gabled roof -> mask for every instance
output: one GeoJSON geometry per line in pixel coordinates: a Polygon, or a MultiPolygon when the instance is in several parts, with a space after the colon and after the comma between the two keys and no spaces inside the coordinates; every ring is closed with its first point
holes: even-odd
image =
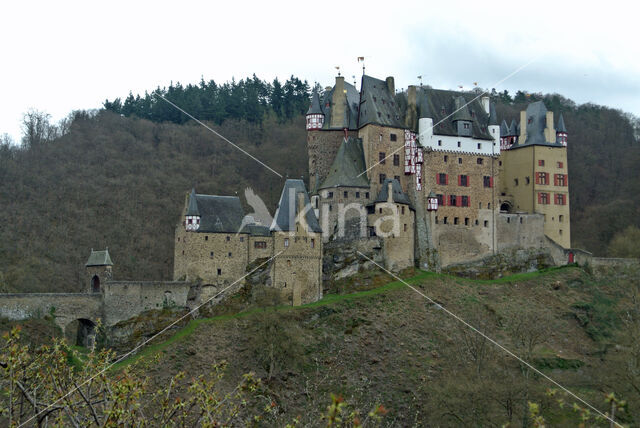
{"type": "Polygon", "coordinates": [[[399,108],[395,98],[395,94],[391,93],[386,81],[363,75],[361,87],[361,94],[359,108],[359,118],[358,125],[360,128],[368,124],[375,124],[399,128],[404,128],[404,109],[399,108]]]}
{"type": "Polygon", "coordinates": [[[408,205],[411,207],[413,207],[407,194],[403,192],[401,185],[398,180],[394,179],[385,179],[377,196],[374,203],[388,202],[388,184],[392,182],[392,192],[393,202],[395,203],[408,205]]]}
{"type": "MultiPolygon", "coordinates": [[[[360,98],[360,94],[353,85],[345,81],[344,84],[344,90],[346,90],[346,97],[347,107],[344,116],[341,120],[342,125],[338,129],[342,129],[346,127],[350,130],[357,130],[358,108],[360,98]]],[[[321,112],[325,115],[325,120],[322,129],[330,129],[332,105],[331,106],[335,86],[329,91],[325,91],[319,99],[321,112]]]]}
{"type": "Polygon", "coordinates": [[[308,112],[307,110],[307,115],[314,114],[324,114],[324,113],[321,108],[319,95],[316,89],[314,89],[311,99],[311,103],[308,112]]]}
{"type": "Polygon", "coordinates": [[[111,259],[107,248],[103,251],[94,251],[92,248],[90,256],[85,266],[87,267],[96,266],[113,266],[113,263],[111,259]]]}
{"type": "Polygon", "coordinates": [[[196,194],[194,193],[198,211],[201,217],[200,222],[200,226],[196,232],[203,233],[235,233],[239,231],[242,224],[244,213],[239,197],[235,196],[224,196],[196,194]]]}
{"type": "Polygon", "coordinates": [[[195,189],[192,189],[191,193],[189,197],[189,203],[186,215],[189,216],[200,216],[197,203],[196,200],[196,196],[195,189]]]}
{"type": "Polygon", "coordinates": [[[546,117],[547,109],[542,101],[538,101],[528,105],[526,111],[526,118],[527,122],[526,131],[526,140],[524,141],[524,145],[539,144],[546,144],[547,142],[544,135],[544,130],[546,126],[546,117]]]}
{"type": "MultiPolygon", "coordinates": [[[[282,192],[270,230],[273,231],[295,231],[295,221],[299,212],[297,201],[297,194],[303,193],[305,207],[310,205],[309,195],[306,190],[304,183],[301,179],[287,179],[283,188],[282,192]]],[[[307,224],[312,232],[322,233],[321,229],[313,209],[307,209],[305,219],[307,224]]]]}
{"type": "Polygon", "coordinates": [[[560,113],[560,115],[556,129],[556,132],[559,133],[567,133],[562,113],[560,113]]]}
{"type": "Polygon", "coordinates": [[[367,178],[364,154],[362,144],[362,140],[358,138],[349,137],[344,139],[338,151],[331,167],[325,180],[317,189],[337,187],[369,187],[369,182],[367,178]]]}
{"type": "Polygon", "coordinates": [[[252,236],[270,236],[270,230],[268,226],[261,225],[257,224],[247,224],[242,228],[241,233],[247,233],[251,235],[252,236]]]}
{"type": "Polygon", "coordinates": [[[454,120],[469,120],[472,124],[472,137],[477,139],[488,140],[494,140],[486,126],[490,121],[489,115],[485,111],[479,99],[473,94],[469,94],[461,92],[435,89],[424,87],[416,89],[416,105],[419,118],[429,117],[433,119],[433,131],[434,135],[441,135],[458,136],[458,131],[454,124],[454,120]],[[459,107],[468,104],[459,112],[452,114],[456,109],[456,103],[459,107]]]}

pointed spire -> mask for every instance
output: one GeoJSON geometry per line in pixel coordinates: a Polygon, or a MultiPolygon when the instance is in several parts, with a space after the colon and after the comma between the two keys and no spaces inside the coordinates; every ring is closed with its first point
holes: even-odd
{"type": "Polygon", "coordinates": [[[186,215],[189,216],[200,216],[197,203],[195,189],[192,189],[191,193],[189,197],[189,202],[188,209],[186,215]]]}
{"type": "Polygon", "coordinates": [[[556,132],[559,133],[567,133],[562,113],[560,113],[560,115],[556,129],[556,132]]]}
{"type": "Polygon", "coordinates": [[[500,133],[502,137],[509,135],[509,128],[504,118],[500,126],[500,133]]]}
{"type": "Polygon", "coordinates": [[[516,136],[519,134],[518,129],[519,126],[515,119],[513,119],[510,126],[508,135],[512,136],[516,136]]]}
{"type": "Polygon", "coordinates": [[[314,114],[324,114],[321,108],[319,96],[317,89],[314,89],[311,100],[311,104],[307,112],[307,115],[314,114]]]}
{"type": "Polygon", "coordinates": [[[490,103],[489,125],[489,126],[498,125],[497,115],[496,112],[494,103],[490,103]]]}

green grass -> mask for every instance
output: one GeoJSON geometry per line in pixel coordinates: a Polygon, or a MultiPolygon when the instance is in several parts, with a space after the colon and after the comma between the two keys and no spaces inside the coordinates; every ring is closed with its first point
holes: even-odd
{"type": "MultiPolygon", "coordinates": [[[[138,353],[119,362],[113,366],[111,370],[117,370],[136,361],[141,358],[159,353],[172,344],[190,336],[201,324],[227,320],[244,318],[259,313],[292,311],[325,306],[337,303],[350,303],[357,299],[366,298],[404,288],[405,284],[401,281],[393,281],[373,289],[346,294],[327,294],[319,301],[295,307],[288,305],[284,305],[265,308],[254,308],[234,314],[228,314],[207,318],[203,318],[192,320],[184,327],[162,342],[149,345],[138,353]]],[[[417,275],[402,281],[411,284],[428,279],[444,278],[459,280],[469,283],[484,284],[503,283],[526,280],[553,273],[561,269],[567,269],[567,267],[555,267],[538,271],[512,275],[494,280],[477,280],[460,278],[453,275],[430,272],[419,270],[417,275]]]]}

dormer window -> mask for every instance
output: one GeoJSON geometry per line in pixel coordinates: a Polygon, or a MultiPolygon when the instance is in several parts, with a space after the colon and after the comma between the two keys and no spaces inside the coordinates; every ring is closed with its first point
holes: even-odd
{"type": "Polygon", "coordinates": [[[469,124],[470,123],[466,122],[464,124],[464,129],[469,129],[469,124]]]}
{"type": "Polygon", "coordinates": [[[531,118],[533,117],[529,117],[528,120],[528,124],[531,124],[533,119],[531,118]]]}

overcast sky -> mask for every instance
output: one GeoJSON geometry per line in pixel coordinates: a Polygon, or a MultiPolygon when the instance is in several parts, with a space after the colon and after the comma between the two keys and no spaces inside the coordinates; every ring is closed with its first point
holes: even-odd
{"type": "Polygon", "coordinates": [[[591,102],[607,105],[640,115],[640,54],[638,9],[629,2],[483,2],[367,1],[359,3],[344,1],[271,1],[145,2],[112,0],[107,2],[21,1],[2,2],[0,6],[1,74],[0,84],[0,133],[7,132],[18,142],[22,114],[31,107],[51,114],[56,121],[73,110],[99,108],[105,98],[125,97],[131,89],[135,94],[174,82],[197,83],[202,77],[220,82],[255,74],[262,79],[285,78],[292,75],[326,86],[333,84],[337,65],[350,82],[363,73],[356,57],[365,56],[367,74],[381,78],[394,75],[398,89],[419,83],[417,76],[423,75],[423,83],[442,89],[471,88],[474,81],[484,88],[560,93],[580,103],[591,102]],[[524,66],[521,70],[499,84],[503,79],[524,66]]]}

